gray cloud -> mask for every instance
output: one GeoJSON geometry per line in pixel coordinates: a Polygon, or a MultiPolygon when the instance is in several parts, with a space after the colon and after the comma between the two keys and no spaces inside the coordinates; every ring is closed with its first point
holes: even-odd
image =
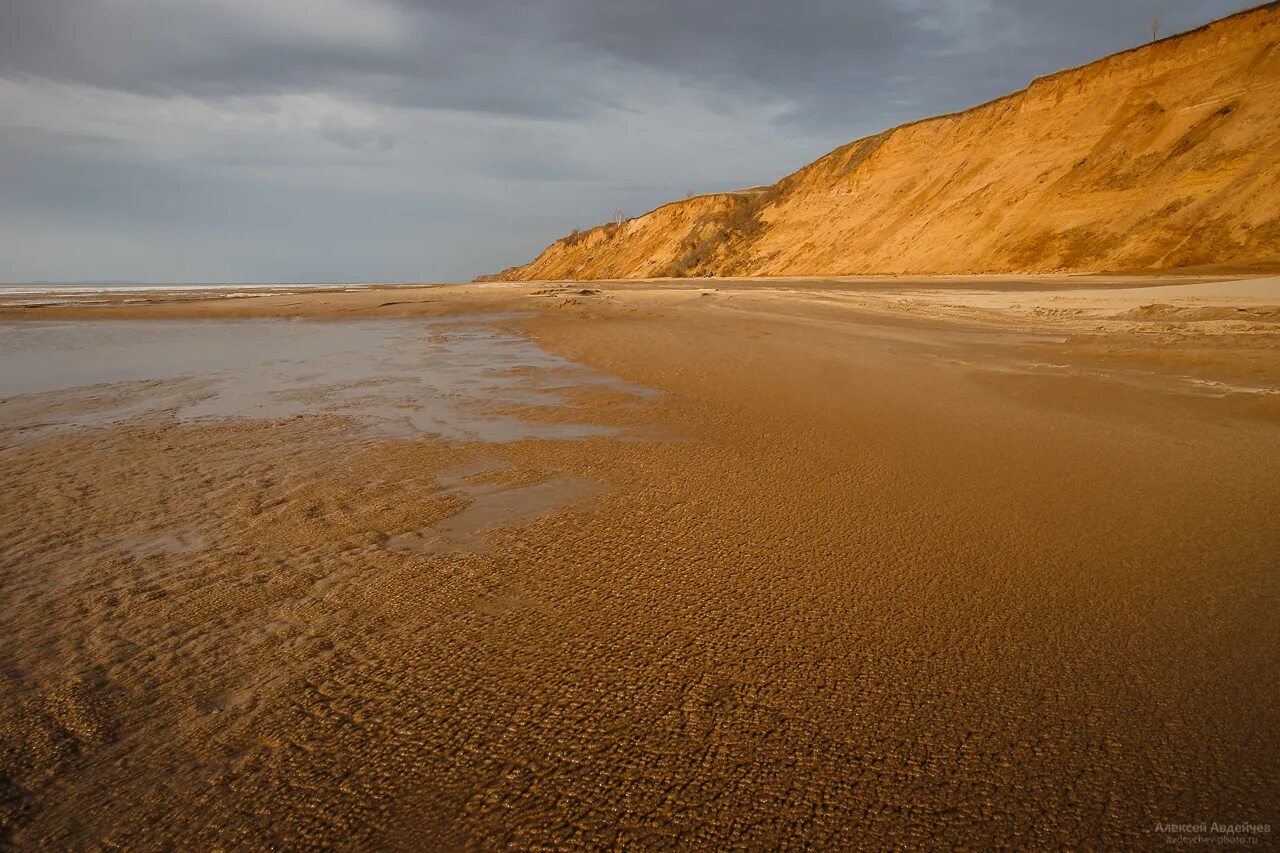
{"type": "Polygon", "coordinates": [[[1245,7],[1234,0],[861,0],[650,0],[644,4],[586,0],[0,0],[0,221],[20,224],[0,235],[1,278],[165,278],[206,268],[239,278],[421,278],[462,276],[520,261],[560,232],[603,219],[616,207],[635,212],[684,192],[768,181],[857,136],[999,96],[1040,75],[1142,42],[1150,15],[1161,14],[1167,34],[1245,7]],[[144,251],[75,252],[83,245],[143,247],[144,251]]]}

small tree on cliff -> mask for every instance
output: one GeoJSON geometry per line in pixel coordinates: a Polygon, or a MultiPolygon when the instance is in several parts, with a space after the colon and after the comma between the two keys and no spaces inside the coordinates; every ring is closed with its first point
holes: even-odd
{"type": "Polygon", "coordinates": [[[1153,42],[1157,40],[1158,34],[1162,21],[1160,15],[1154,15],[1150,22],[1151,38],[1153,42]]]}

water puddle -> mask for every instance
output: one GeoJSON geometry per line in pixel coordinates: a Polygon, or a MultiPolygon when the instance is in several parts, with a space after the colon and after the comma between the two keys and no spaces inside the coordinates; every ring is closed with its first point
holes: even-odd
{"type": "Polygon", "coordinates": [[[1184,382],[1193,387],[1194,390],[1214,397],[1223,397],[1234,394],[1257,395],[1280,395],[1280,389],[1262,386],[1249,386],[1213,380],[1185,377],[1184,382]]]}
{"type": "MultiPolygon", "coordinates": [[[[607,493],[607,487],[593,481],[576,478],[555,478],[531,484],[513,485],[456,483],[450,490],[470,497],[473,501],[467,508],[441,521],[423,533],[408,533],[391,536],[386,543],[386,548],[419,553],[477,552],[484,549],[483,534],[490,531],[523,525],[559,510],[567,509],[607,493]]],[[[448,481],[442,478],[442,485],[448,481]]]]}
{"type": "Polygon", "coordinates": [[[287,419],[298,415],[319,414],[345,416],[373,433],[409,439],[424,432],[455,440],[499,442],[529,438],[566,439],[615,434],[615,429],[584,423],[540,423],[493,413],[494,409],[551,406],[572,408],[567,395],[583,386],[605,388],[638,400],[658,393],[603,374],[546,352],[528,339],[490,329],[475,322],[392,320],[317,322],[278,320],[134,321],[26,322],[0,325],[0,446],[11,446],[58,429],[108,425],[160,414],[181,423],[230,418],[287,419]]]}
{"type": "Polygon", "coordinates": [[[179,531],[151,537],[142,537],[131,539],[121,543],[122,550],[134,557],[192,553],[203,549],[205,545],[204,537],[193,531],[179,531]]]}

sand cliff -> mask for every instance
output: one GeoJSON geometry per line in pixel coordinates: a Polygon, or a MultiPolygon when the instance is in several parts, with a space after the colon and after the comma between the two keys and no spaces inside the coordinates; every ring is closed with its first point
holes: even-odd
{"type": "Polygon", "coordinates": [[[843,146],[769,187],[701,196],[672,203],[620,224],[610,223],[557,240],[532,262],[491,277],[512,280],[631,278],[656,276],[1025,273],[1162,270],[1220,264],[1262,264],[1280,262],[1280,4],[1272,3],[1170,38],[1037,79],[1025,89],[962,112],[908,124],[843,146]]]}

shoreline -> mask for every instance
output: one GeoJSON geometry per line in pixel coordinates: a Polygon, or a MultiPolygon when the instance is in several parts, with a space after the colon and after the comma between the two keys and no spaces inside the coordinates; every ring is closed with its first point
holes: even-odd
{"type": "MultiPolygon", "coordinates": [[[[969,275],[918,277],[821,277],[645,279],[582,281],[491,282],[341,286],[319,285],[188,289],[159,286],[137,299],[133,290],[104,290],[66,295],[96,297],[92,303],[58,298],[36,303],[9,301],[0,290],[0,321],[63,316],[90,319],[94,317],[160,314],[198,316],[281,316],[285,309],[294,309],[293,316],[323,316],[334,313],[369,312],[395,307],[402,311],[448,311],[454,301],[470,301],[479,307],[525,297],[591,295],[671,295],[712,292],[749,297],[771,293],[864,295],[874,300],[888,294],[1024,294],[1033,299],[1051,298],[1048,294],[1096,296],[1129,290],[1136,304],[1145,294],[1178,296],[1180,288],[1192,300],[1204,301],[1195,286],[1262,283],[1267,289],[1249,297],[1249,306],[1280,304],[1279,276],[1181,276],[969,275]],[[381,296],[391,291],[405,298],[388,301],[381,296]]],[[[1239,301],[1230,299],[1217,304],[1233,308],[1239,301]]]]}
{"type": "Polygon", "coordinates": [[[386,283],[352,284],[330,283],[304,284],[228,284],[213,283],[190,285],[165,284],[119,285],[69,285],[48,287],[12,285],[0,285],[0,308],[77,307],[106,304],[133,303],[151,303],[156,301],[246,298],[274,295],[291,295],[391,290],[402,288],[420,289],[440,286],[432,283],[412,283],[402,284],[386,283]]]}
{"type": "Polygon", "coordinates": [[[1205,390],[1240,387],[1280,401],[1280,334],[1280,277],[1215,278],[1121,277],[1082,280],[1074,276],[983,277],[951,276],[926,278],[748,279],[453,284],[308,290],[212,297],[159,291],[142,300],[111,294],[92,304],[70,302],[36,305],[0,304],[0,324],[33,321],[284,319],[321,322],[350,320],[484,318],[498,328],[522,333],[558,316],[607,325],[641,316],[796,323],[854,332],[879,327],[914,330],[917,342],[938,335],[1026,337],[1045,363],[1071,363],[1093,372],[1122,371],[1141,383],[1144,370],[1154,384],[1172,378],[1205,390]]]}

